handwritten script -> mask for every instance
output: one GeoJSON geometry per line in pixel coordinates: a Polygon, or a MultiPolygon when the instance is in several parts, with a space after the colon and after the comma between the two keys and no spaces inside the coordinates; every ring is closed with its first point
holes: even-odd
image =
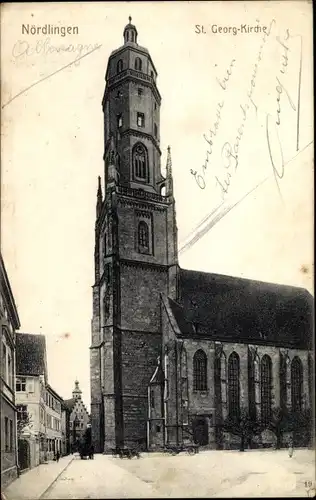
{"type": "MultiPolygon", "coordinates": [[[[232,180],[238,169],[240,149],[245,136],[246,125],[250,115],[257,121],[259,110],[263,111],[265,118],[265,130],[266,144],[274,176],[279,190],[278,182],[284,175],[284,155],[279,133],[284,122],[284,108],[286,107],[295,114],[296,122],[297,151],[299,150],[300,100],[301,75],[302,63],[302,36],[292,34],[287,28],[282,36],[274,36],[273,32],[276,27],[276,20],[272,19],[268,28],[261,39],[259,49],[253,67],[245,101],[239,104],[241,117],[232,141],[226,140],[223,145],[219,146],[221,169],[220,173],[213,173],[213,178],[216,186],[220,191],[222,199],[225,199],[231,185],[232,180]],[[266,43],[269,39],[276,43],[277,47],[280,51],[280,61],[275,80],[274,90],[275,94],[275,111],[265,111],[256,99],[255,93],[257,84],[258,75],[264,55],[266,43]],[[299,38],[300,44],[298,85],[294,95],[291,95],[288,85],[289,83],[288,70],[291,52],[290,44],[295,38],[299,38]]],[[[225,105],[225,93],[228,88],[233,69],[239,62],[233,59],[222,80],[215,78],[224,93],[223,99],[218,102],[216,109],[216,118],[208,135],[203,135],[204,140],[208,143],[209,147],[206,153],[206,159],[200,171],[191,169],[190,171],[200,189],[205,189],[207,184],[207,175],[211,162],[215,139],[222,123],[222,112],[225,105]]]]}
{"type": "Polygon", "coordinates": [[[74,54],[75,56],[74,64],[78,65],[83,55],[88,53],[97,48],[98,48],[99,44],[90,44],[86,45],[80,44],[68,44],[52,45],[50,37],[45,39],[41,39],[32,44],[25,40],[20,40],[15,43],[12,49],[12,55],[14,60],[21,60],[33,56],[48,56],[46,55],[65,53],[65,52],[74,54]]]}

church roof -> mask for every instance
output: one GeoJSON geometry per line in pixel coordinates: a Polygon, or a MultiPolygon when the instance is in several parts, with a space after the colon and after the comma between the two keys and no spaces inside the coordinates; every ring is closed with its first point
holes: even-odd
{"type": "Polygon", "coordinates": [[[247,279],[202,272],[180,269],[179,284],[180,297],[178,303],[169,299],[169,303],[182,335],[207,338],[226,341],[267,344],[301,348],[311,347],[311,340],[313,305],[313,298],[306,289],[295,287],[261,282],[247,279]]]}
{"type": "Polygon", "coordinates": [[[16,336],[16,371],[17,375],[32,375],[37,376],[46,374],[46,345],[45,336],[37,334],[17,333],[16,336]]]}

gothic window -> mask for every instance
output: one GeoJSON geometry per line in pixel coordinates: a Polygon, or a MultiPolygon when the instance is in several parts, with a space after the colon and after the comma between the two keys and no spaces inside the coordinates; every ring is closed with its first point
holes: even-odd
{"type": "Polygon", "coordinates": [[[301,360],[296,356],[292,359],[291,368],[291,397],[292,409],[294,412],[301,411],[302,407],[302,394],[303,374],[303,370],[301,360]]]}
{"type": "Polygon", "coordinates": [[[122,114],[118,114],[120,115],[117,115],[117,124],[118,128],[122,127],[123,123],[123,121],[122,114]]]}
{"type": "Polygon", "coordinates": [[[145,125],[145,117],[144,113],[142,113],[138,112],[137,115],[137,126],[142,127],[146,126],[145,125]]]}
{"type": "Polygon", "coordinates": [[[138,88],[138,96],[142,96],[143,94],[143,89],[142,88],[138,88]]]}
{"type": "Polygon", "coordinates": [[[151,78],[155,79],[154,78],[154,74],[152,70],[150,74],[151,78]]]}
{"type": "Polygon", "coordinates": [[[225,352],[222,352],[220,358],[220,375],[221,391],[221,395],[222,403],[226,403],[227,402],[227,398],[226,394],[227,390],[227,376],[226,372],[227,370],[226,361],[226,357],[224,353],[225,352]]]}
{"type": "Polygon", "coordinates": [[[280,385],[280,405],[283,410],[285,410],[287,406],[287,362],[286,356],[281,353],[280,354],[280,371],[279,375],[280,385]]]}
{"type": "Polygon", "coordinates": [[[157,125],[158,124],[154,123],[154,135],[157,139],[158,130],[157,125]]]}
{"type": "Polygon", "coordinates": [[[123,68],[123,62],[120,58],[120,60],[118,60],[117,65],[117,73],[118,73],[122,72],[123,68]]]}
{"type": "Polygon", "coordinates": [[[155,101],[154,106],[155,111],[157,108],[157,103],[155,101]]]}
{"type": "Polygon", "coordinates": [[[147,180],[148,174],[148,170],[147,153],[146,149],[143,145],[139,143],[134,147],[133,152],[133,160],[134,174],[136,178],[144,180],[147,180]]]}
{"type": "Polygon", "coordinates": [[[272,384],[272,366],[271,359],[268,355],[264,355],[261,361],[261,417],[262,421],[265,425],[268,424],[271,418],[272,394],[271,396],[272,384]]]}
{"type": "Polygon", "coordinates": [[[148,253],[149,251],[149,231],[148,226],[145,221],[140,221],[138,227],[138,246],[139,252],[144,253],[148,253]]]}
{"type": "Polygon", "coordinates": [[[142,71],[142,63],[141,59],[137,57],[135,60],[135,70],[140,71],[142,71]]]}
{"type": "Polygon", "coordinates": [[[250,413],[253,418],[257,418],[257,404],[259,403],[260,391],[260,363],[258,355],[252,352],[249,357],[249,405],[250,413]]]}
{"type": "Polygon", "coordinates": [[[230,356],[228,362],[228,395],[229,411],[229,415],[233,417],[238,417],[240,413],[240,387],[239,389],[240,381],[239,379],[240,375],[240,368],[239,357],[237,353],[233,352],[230,356]]]}
{"type": "Polygon", "coordinates": [[[207,391],[207,356],[203,350],[198,350],[195,354],[193,360],[193,386],[194,390],[199,391],[207,391]]]}

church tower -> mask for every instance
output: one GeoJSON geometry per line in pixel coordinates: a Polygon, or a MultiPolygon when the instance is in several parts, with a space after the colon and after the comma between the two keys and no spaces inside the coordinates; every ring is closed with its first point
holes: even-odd
{"type": "Polygon", "coordinates": [[[130,18],[123,32],[124,44],[110,55],[105,77],[106,83],[102,105],[104,116],[104,184],[99,177],[97,193],[95,235],[95,282],[93,288],[92,340],[90,349],[91,369],[91,412],[92,434],[96,452],[106,452],[116,446],[139,444],[146,445],[147,388],[161,351],[161,294],[176,299],[178,262],[177,233],[170,147],[167,151],[166,172],[164,177],[161,172],[160,127],[160,114],[161,98],[157,86],[157,72],[148,50],[138,44],[138,33],[130,18]]]}

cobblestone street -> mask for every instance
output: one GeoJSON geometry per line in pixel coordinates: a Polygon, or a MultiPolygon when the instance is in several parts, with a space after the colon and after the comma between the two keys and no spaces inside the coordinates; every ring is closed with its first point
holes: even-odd
{"type": "Polygon", "coordinates": [[[242,453],[235,451],[205,451],[193,456],[186,455],[170,456],[157,453],[143,454],[139,460],[135,458],[131,460],[115,458],[110,456],[96,455],[94,460],[80,460],[78,456],[64,457],[58,464],[54,463],[43,465],[24,474],[5,491],[6,500],[47,499],[131,498],[186,497],[271,497],[275,496],[306,497],[316,495],[304,485],[310,481],[315,485],[315,471],[314,450],[296,450],[292,459],[288,455],[287,450],[275,451],[249,451],[242,453]]]}

